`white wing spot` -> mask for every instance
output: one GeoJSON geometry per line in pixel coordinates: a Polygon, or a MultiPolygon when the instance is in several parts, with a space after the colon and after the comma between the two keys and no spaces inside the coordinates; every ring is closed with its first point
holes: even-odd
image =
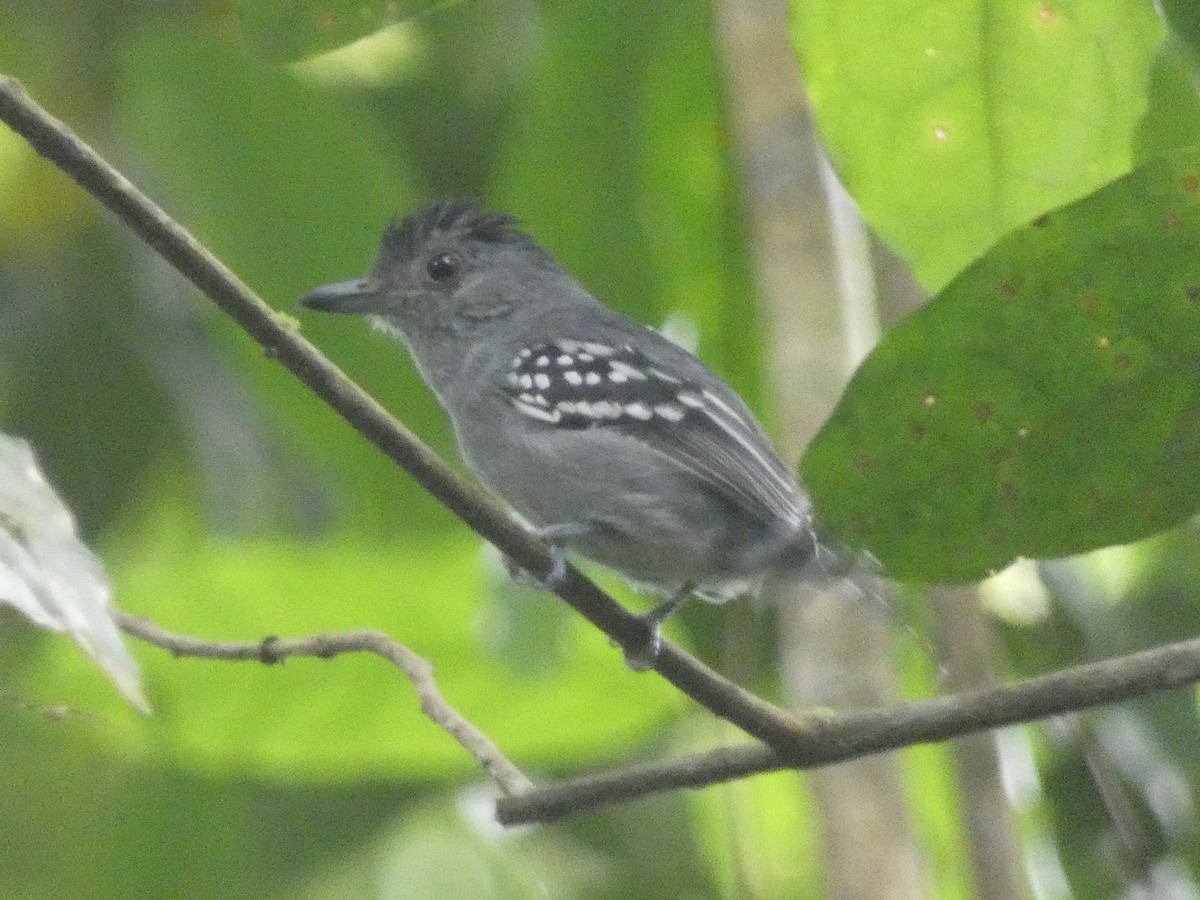
{"type": "Polygon", "coordinates": [[[560,366],[567,367],[573,365],[573,357],[570,355],[565,353],[557,357],[557,362],[560,366]]]}
{"type": "Polygon", "coordinates": [[[608,376],[611,381],[618,384],[628,382],[628,376],[622,372],[614,370],[610,372],[608,376]]]}
{"type": "Polygon", "coordinates": [[[593,362],[595,358],[592,354],[584,352],[577,353],[577,358],[580,362],[587,363],[593,362]]]}
{"type": "Polygon", "coordinates": [[[654,407],[654,412],[666,420],[673,422],[681,421],[685,417],[685,412],[681,407],[668,403],[659,404],[654,407]]]}
{"type": "Polygon", "coordinates": [[[583,382],[583,376],[577,371],[573,369],[567,369],[562,372],[563,379],[569,384],[573,386],[580,386],[583,382]]]}
{"type": "Polygon", "coordinates": [[[612,356],[616,351],[610,346],[595,342],[584,342],[580,345],[583,350],[599,356],[612,356]]]}
{"type": "Polygon", "coordinates": [[[536,359],[535,364],[538,367],[545,367],[549,365],[549,357],[545,355],[541,355],[536,359]]]}
{"type": "Polygon", "coordinates": [[[598,372],[590,371],[585,374],[584,379],[585,383],[590,386],[594,386],[600,384],[602,380],[602,377],[598,372]]]}
{"type": "Polygon", "coordinates": [[[643,381],[647,380],[647,376],[645,372],[637,368],[619,360],[613,360],[609,363],[611,370],[610,378],[617,381],[615,377],[618,372],[625,376],[621,381],[628,379],[643,381]]]}
{"type": "Polygon", "coordinates": [[[549,410],[523,403],[518,400],[515,404],[520,411],[533,418],[553,424],[559,423],[562,417],[562,413],[556,409],[554,410],[549,410]]]}
{"type": "Polygon", "coordinates": [[[532,354],[532,349],[527,347],[520,350],[518,354],[518,359],[528,359],[532,354]]]}
{"type": "Polygon", "coordinates": [[[688,407],[696,409],[703,408],[704,402],[700,397],[693,393],[687,391],[678,393],[677,398],[682,404],[688,407]]]}
{"type": "Polygon", "coordinates": [[[526,390],[532,390],[533,386],[533,377],[527,373],[521,375],[519,378],[520,387],[526,390]]]}
{"type": "Polygon", "coordinates": [[[603,417],[613,419],[619,419],[623,413],[622,405],[612,400],[608,401],[600,401],[593,404],[593,409],[597,417],[603,417]]]}
{"type": "Polygon", "coordinates": [[[641,420],[649,420],[653,415],[653,411],[645,404],[640,402],[636,402],[625,405],[625,412],[632,417],[641,420]]]}
{"type": "Polygon", "coordinates": [[[545,373],[540,372],[533,376],[533,382],[539,390],[548,390],[551,384],[551,378],[545,373]]]}
{"type": "Polygon", "coordinates": [[[680,380],[660,369],[656,368],[650,368],[649,373],[655,378],[663,382],[671,384],[679,384],[680,380]]]}
{"type": "Polygon", "coordinates": [[[519,385],[519,377],[516,372],[510,372],[507,376],[507,381],[511,386],[516,387],[519,385]]]}

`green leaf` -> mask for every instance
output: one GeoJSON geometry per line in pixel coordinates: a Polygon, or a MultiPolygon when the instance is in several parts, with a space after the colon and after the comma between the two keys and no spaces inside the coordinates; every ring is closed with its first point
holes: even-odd
{"type": "Polygon", "coordinates": [[[821,135],[839,172],[873,227],[909,262],[924,285],[934,291],[1008,231],[1044,211],[1081,197],[1128,171],[1131,164],[1130,140],[1145,104],[1145,70],[1163,30],[1149,4],[1117,0],[1064,0],[1052,4],[1009,0],[943,0],[884,5],[872,0],[793,0],[793,34],[821,135]]]}
{"type": "Polygon", "coordinates": [[[1200,154],[1194,151],[1160,159],[1082,201],[1045,216],[1007,238],[950,284],[932,303],[897,325],[863,364],[832,417],[809,449],[802,468],[823,522],[840,538],[877,555],[888,572],[906,578],[934,581],[974,580],[1022,555],[1047,559],[1135,539],[1179,523],[1200,507],[1200,154]]]}
{"type": "Polygon", "coordinates": [[[331,50],[353,42],[401,20],[435,7],[446,5],[455,0],[241,0],[237,4],[238,18],[247,41],[263,57],[276,61],[291,60],[331,50]]]}

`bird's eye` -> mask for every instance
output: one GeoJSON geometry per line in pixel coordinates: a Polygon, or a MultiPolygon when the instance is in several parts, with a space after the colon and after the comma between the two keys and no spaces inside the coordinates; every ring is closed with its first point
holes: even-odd
{"type": "Polygon", "coordinates": [[[426,264],[426,270],[429,277],[435,281],[445,281],[456,275],[459,269],[459,259],[452,253],[441,253],[432,257],[426,264]]]}

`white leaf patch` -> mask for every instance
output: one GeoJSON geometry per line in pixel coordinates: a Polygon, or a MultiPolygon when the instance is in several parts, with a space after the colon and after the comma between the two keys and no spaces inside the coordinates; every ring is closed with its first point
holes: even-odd
{"type": "Polygon", "coordinates": [[[0,433],[0,605],[12,606],[39,626],[69,634],[81,648],[97,661],[129,702],[144,713],[150,710],[141,689],[138,667],[124,647],[112,615],[110,583],[98,558],[78,539],[70,513],[40,472],[28,443],[0,433]]]}

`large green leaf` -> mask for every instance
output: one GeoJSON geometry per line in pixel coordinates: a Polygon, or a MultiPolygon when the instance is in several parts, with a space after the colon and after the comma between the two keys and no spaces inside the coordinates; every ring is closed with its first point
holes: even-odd
{"type": "Polygon", "coordinates": [[[933,302],[895,327],[859,369],[836,411],[810,448],[802,468],[824,522],[839,537],[878,556],[888,572],[931,582],[975,579],[1019,556],[1056,557],[1138,538],[1176,524],[1200,507],[1200,152],[1162,158],[1078,203],[1043,217],[1007,238],[950,284],[933,302]]]}
{"type": "Polygon", "coordinates": [[[932,0],[884,4],[869,0],[792,0],[793,34],[819,128],[837,169],[874,228],[907,259],[924,285],[934,291],[1002,235],[1042,212],[1085,195],[1129,170],[1131,135],[1145,106],[1145,70],[1163,29],[1149,4],[1120,0],[1064,0],[1052,4],[1009,0],[932,0]]]}

